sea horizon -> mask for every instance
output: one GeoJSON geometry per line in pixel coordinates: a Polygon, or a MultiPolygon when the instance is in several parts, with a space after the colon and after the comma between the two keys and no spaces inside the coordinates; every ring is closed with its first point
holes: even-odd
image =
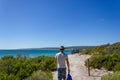
{"type": "MultiPolygon", "coordinates": [[[[59,49],[14,49],[10,50],[0,50],[0,58],[4,57],[5,56],[15,56],[13,57],[20,56],[32,57],[43,56],[55,56],[55,54],[59,52],[59,49]]],[[[65,52],[67,54],[71,54],[72,52],[72,50],[70,49],[66,49],[65,52]]]]}
{"type": "MultiPolygon", "coordinates": [[[[55,56],[55,54],[59,52],[59,47],[45,47],[41,48],[27,48],[13,49],[0,49],[0,58],[6,56],[18,56],[18,55],[30,57],[35,57],[44,55],[45,56],[55,56]]],[[[72,50],[81,50],[89,48],[93,48],[96,46],[69,46],[65,47],[65,53],[68,54],[72,54],[72,50]]]]}

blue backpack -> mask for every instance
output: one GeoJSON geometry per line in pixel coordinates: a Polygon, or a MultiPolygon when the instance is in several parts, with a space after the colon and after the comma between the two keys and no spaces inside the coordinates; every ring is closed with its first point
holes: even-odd
{"type": "Polygon", "coordinates": [[[67,76],[67,80],[72,80],[72,77],[69,73],[67,76]]]}

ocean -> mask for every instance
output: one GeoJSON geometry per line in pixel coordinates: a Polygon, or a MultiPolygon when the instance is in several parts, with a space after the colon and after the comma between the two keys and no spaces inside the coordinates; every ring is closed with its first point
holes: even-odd
{"type": "MultiPolygon", "coordinates": [[[[13,57],[20,56],[33,57],[41,56],[43,55],[46,56],[56,56],[54,55],[60,51],[57,49],[45,49],[41,50],[43,49],[33,50],[26,50],[22,49],[24,50],[0,50],[0,58],[4,57],[5,56],[15,56],[13,57]]],[[[70,54],[73,52],[71,50],[67,49],[65,51],[66,54],[70,54]]]]}

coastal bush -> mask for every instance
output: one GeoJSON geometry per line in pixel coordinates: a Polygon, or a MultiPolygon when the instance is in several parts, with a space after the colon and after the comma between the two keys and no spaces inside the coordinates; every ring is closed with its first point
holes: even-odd
{"type": "Polygon", "coordinates": [[[116,64],[113,70],[116,71],[120,71],[120,62],[116,64]]]}
{"type": "Polygon", "coordinates": [[[106,44],[104,45],[98,46],[91,49],[90,48],[88,49],[82,50],[81,53],[83,54],[94,55],[105,54],[107,52],[107,48],[111,45],[110,44],[106,44]]]}
{"type": "Polygon", "coordinates": [[[0,72],[0,80],[6,80],[8,75],[2,72],[0,72]]]}
{"type": "Polygon", "coordinates": [[[41,70],[34,72],[31,76],[24,80],[52,80],[52,76],[50,75],[53,75],[49,72],[43,72],[41,70]]]}
{"type": "MultiPolygon", "coordinates": [[[[102,66],[103,65],[102,60],[103,60],[101,55],[96,55],[92,56],[89,60],[89,64],[92,68],[96,68],[100,69],[102,66]]],[[[88,65],[87,66],[88,62],[88,61],[86,59],[85,64],[87,67],[88,65]]]]}
{"type": "MultiPolygon", "coordinates": [[[[90,66],[94,68],[98,68],[99,69],[103,67],[108,70],[110,70],[119,71],[120,69],[120,43],[118,42],[119,43],[115,43],[111,45],[110,44],[99,46],[93,49],[91,50],[93,51],[87,50],[87,52],[90,52],[88,53],[93,55],[92,56],[90,59],[90,66]]],[[[87,67],[87,61],[86,59],[85,64],[87,67]]]]}
{"type": "Polygon", "coordinates": [[[91,55],[92,53],[92,49],[88,49],[84,50],[80,53],[85,54],[91,55]]]}
{"type": "Polygon", "coordinates": [[[82,50],[81,53],[86,54],[90,54],[94,55],[95,54],[99,55],[100,54],[104,55],[107,54],[111,54],[120,52],[120,42],[116,42],[118,43],[111,44],[107,43],[109,44],[106,44],[99,46],[96,47],[91,49],[82,50]]]}
{"type": "MultiPolygon", "coordinates": [[[[103,67],[108,70],[112,70],[116,71],[120,70],[120,53],[118,53],[114,54],[116,53],[112,54],[100,55],[95,55],[90,58],[90,66],[94,68],[98,68],[99,69],[103,67]]],[[[85,65],[87,66],[87,61],[85,61],[85,65]]]]}
{"type": "Polygon", "coordinates": [[[115,73],[102,76],[101,80],[120,80],[120,71],[119,71],[115,72],[115,73]]]}
{"type": "Polygon", "coordinates": [[[56,70],[55,62],[54,61],[54,57],[41,56],[34,58],[26,58],[19,56],[21,57],[6,56],[0,59],[0,80],[21,80],[25,79],[30,76],[31,76],[32,73],[36,71],[41,70],[43,73],[44,71],[47,76],[49,75],[50,77],[52,74],[47,73],[50,72],[54,70],[56,70]]]}
{"type": "Polygon", "coordinates": [[[113,53],[115,54],[110,54],[106,55],[102,58],[104,58],[104,67],[108,70],[113,70],[115,66],[118,62],[120,59],[120,58],[116,58],[120,56],[119,54],[113,53]]]}

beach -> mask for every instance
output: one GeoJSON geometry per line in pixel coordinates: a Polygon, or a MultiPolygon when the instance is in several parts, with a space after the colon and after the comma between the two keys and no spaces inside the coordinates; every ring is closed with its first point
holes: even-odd
{"type": "MultiPolygon", "coordinates": [[[[90,69],[90,76],[88,76],[88,70],[86,66],[84,65],[85,63],[84,64],[85,60],[86,60],[92,56],[88,55],[85,55],[75,54],[72,54],[68,55],[68,56],[70,64],[70,68],[71,70],[70,74],[72,75],[72,79],[75,80],[101,80],[101,76],[103,76],[103,75],[112,73],[112,72],[104,70],[105,69],[99,69],[101,70],[97,69],[90,69]]],[[[57,71],[56,71],[54,72],[53,73],[53,80],[57,80],[57,71]]]]}

